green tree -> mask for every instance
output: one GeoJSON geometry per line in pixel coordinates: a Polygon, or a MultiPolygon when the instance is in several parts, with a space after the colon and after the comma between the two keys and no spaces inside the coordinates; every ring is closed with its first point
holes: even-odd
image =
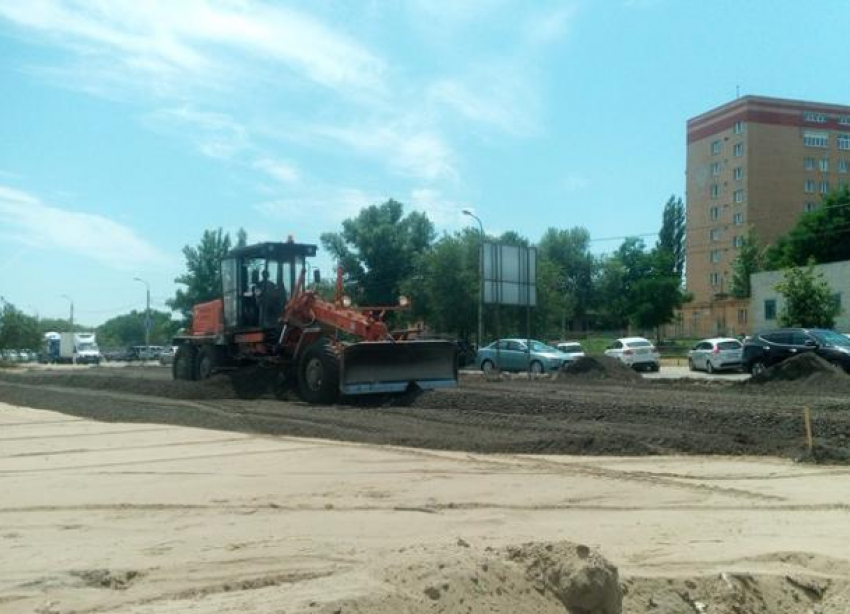
{"type": "Polygon", "coordinates": [[[850,189],[846,186],[840,190],[835,191],[825,196],[820,207],[812,211],[803,214],[794,228],[765,251],[766,268],[771,270],[806,265],[812,258],[816,264],[850,260],[850,189]]]}
{"type": "MultiPolygon", "coordinates": [[[[145,312],[133,310],[129,313],[111,318],[97,328],[98,341],[100,346],[105,348],[116,347],[126,347],[136,345],[143,345],[145,341],[145,312]]],[[[151,325],[150,342],[154,345],[168,345],[180,326],[179,322],[172,320],[170,313],[151,309],[151,325]]]]}
{"type": "Polygon", "coordinates": [[[656,249],[669,254],[672,270],[681,280],[684,270],[686,255],[686,214],[682,199],[671,195],[664,207],[662,218],[662,226],[658,238],[656,249]]]}
{"type": "Polygon", "coordinates": [[[784,305],[779,315],[779,322],[782,327],[832,328],[835,323],[835,318],[842,312],[834,293],[821,274],[814,271],[814,260],[810,260],[807,266],[789,268],[784,273],[782,282],[778,283],[775,289],[785,297],[784,305]]]}
{"type": "Polygon", "coordinates": [[[751,294],[750,276],[762,269],[762,254],[758,245],[758,239],[755,233],[751,231],[744,240],[736,258],[732,266],[733,273],[730,291],[733,297],[741,299],[749,298],[751,294]]]}
{"type": "Polygon", "coordinates": [[[342,231],[338,233],[323,233],[320,240],[324,246],[342,266],[348,280],[354,284],[353,293],[360,304],[388,305],[396,302],[405,281],[413,275],[419,265],[419,261],[430,247],[435,235],[434,227],[424,213],[414,212],[404,215],[402,204],[394,200],[390,200],[385,203],[364,208],[356,217],[343,220],[342,231]]]}
{"type": "Polygon", "coordinates": [[[590,307],[592,296],[594,271],[596,262],[590,251],[590,235],[586,229],[579,227],[568,229],[548,228],[538,244],[539,261],[538,266],[542,269],[547,266],[546,275],[554,275],[550,281],[546,277],[538,279],[538,282],[546,281],[546,285],[541,287],[551,287],[553,294],[545,297],[548,309],[557,318],[556,323],[562,337],[566,332],[568,322],[585,317],[590,307]]]}
{"type": "MultiPolygon", "coordinates": [[[[221,276],[220,261],[231,249],[231,237],[220,228],[216,230],[205,230],[198,246],[184,246],[183,251],[186,262],[186,272],[174,280],[187,288],[177,290],[175,297],[165,302],[169,307],[182,314],[186,322],[191,321],[193,305],[212,300],[221,296],[221,276]]],[[[239,244],[243,243],[246,239],[245,231],[241,229],[237,232],[239,244]]]]}
{"type": "Polygon", "coordinates": [[[642,267],[645,271],[632,285],[628,298],[630,309],[630,320],[637,327],[644,330],[655,329],[657,338],[660,326],[673,321],[676,310],[680,308],[688,297],[682,289],[681,278],[674,270],[673,258],[671,253],[657,249],[643,255],[642,267]]]}
{"type": "Polygon", "coordinates": [[[412,299],[414,314],[421,317],[437,332],[451,334],[468,340],[477,329],[477,307],[479,299],[479,278],[478,273],[480,242],[480,233],[469,228],[463,231],[442,236],[421,259],[416,274],[404,282],[402,291],[412,299]]]}
{"type": "Polygon", "coordinates": [[[37,320],[33,317],[26,314],[0,296],[0,348],[9,349],[35,349],[40,346],[41,338],[37,320]]]}

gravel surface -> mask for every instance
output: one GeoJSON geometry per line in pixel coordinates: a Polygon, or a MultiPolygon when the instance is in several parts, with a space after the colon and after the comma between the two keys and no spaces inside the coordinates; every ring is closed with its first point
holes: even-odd
{"type": "Polygon", "coordinates": [[[835,462],[850,462],[850,378],[812,386],[807,379],[753,385],[703,381],[623,381],[588,378],[482,380],[463,378],[459,388],[405,397],[360,398],[331,406],[311,406],[295,400],[278,401],[269,394],[253,400],[237,399],[228,377],[222,376],[200,383],[171,381],[169,369],[127,369],[91,369],[83,371],[46,371],[0,372],[0,401],[107,421],[165,423],[253,433],[279,434],[437,449],[498,453],[557,453],[597,455],[699,454],[772,455],[835,462]],[[816,445],[811,456],[803,447],[803,406],[811,408],[816,445]]]}

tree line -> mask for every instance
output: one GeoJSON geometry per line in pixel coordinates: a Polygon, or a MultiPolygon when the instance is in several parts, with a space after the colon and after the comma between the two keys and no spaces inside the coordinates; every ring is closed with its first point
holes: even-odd
{"type": "MultiPolygon", "coordinates": [[[[532,310],[531,333],[540,338],[562,338],[572,331],[588,328],[621,330],[630,326],[642,331],[653,331],[672,320],[675,312],[687,298],[683,288],[685,253],[685,211],[681,198],[671,197],[664,206],[658,240],[651,248],[639,237],[626,238],[612,254],[596,255],[591,250],[591,237],[586,228],[548,228],[537,242],[537,307],[532,310]]],[[[433,223],[420,211],[405,212],[402,203],[392,200],[362,209],[356,216],[343,221],[340,231],[321,234],[320,243],[343,268],[346,292],[360,305],[393,305],[401,294],[411,298],[412,311],[396,317],[400,326],[423,322],[432,332],[472,340],[477,327],[481,235],[477,229],[467,228],[438,236],[433,223]]],[[[166,304],[183,319],[174,321],[167,311],[151,310],[151,344],[163,345],[191,319],[192,306],[221,296],[220,260],[233,248],[247,244],[247,235],[241,228],[234,239],[220,228],[204,231],[197,246],[184,246],[185,272],[175,280],[181,287],[166,304]]],[[[35,320],[6,302],[0,318],[0,347],[40,347],[44,332],[71,330],[67,320],[35,320]]],[[[101,347],[122,347],[144,344],[146,312],[134,310],[108,320],[96,329],[101,347]]],[[[489,306],[485,311],[485,337],[526,334],[525,309],[489,306]]],[[[510,245],[529,246],[533,242],[515,231],[484,239],[510,245]]],[[[333,280],[326,280],[316,289],[326,297],[333,295],[333,280]]],[[[75,330],[92,330],[76,324],[75,330]]]]}

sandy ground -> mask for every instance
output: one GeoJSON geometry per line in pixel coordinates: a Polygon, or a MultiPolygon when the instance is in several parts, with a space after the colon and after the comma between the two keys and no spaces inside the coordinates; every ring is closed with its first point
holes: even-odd
{"type": "MultiPolygon", "coordinates": [[[[488,568],[466,550],[481,556],[514,543],[571,541],[595,548],[620,569],[626,612],[846,612],[847,583],[850,578],[850,467],[803,465],[769,458],[681,457],[630,458],[469,454],[198,429],[169,425],[106,423],[0,403],[0,612],[225,612],[478,611],[467,605],[492,593],[468,591],[458,601],[446,602],[434,586],[397,593],[452,569],[488,568]],[[409,600],[402,606],[386,597],[391,593],[409,600]]],[[[492,611],[565,611],[512,604],[492,611]]]]}

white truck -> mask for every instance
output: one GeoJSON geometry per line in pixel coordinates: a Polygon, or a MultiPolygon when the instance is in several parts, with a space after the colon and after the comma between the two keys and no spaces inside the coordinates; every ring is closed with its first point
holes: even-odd
{"type": "Polygon", "coordinates": [[[77,364],[99,364],[101,355],[97,345],[95,333],[61,333],[59,344],[58,362],[71,362],[77,364]]]}

